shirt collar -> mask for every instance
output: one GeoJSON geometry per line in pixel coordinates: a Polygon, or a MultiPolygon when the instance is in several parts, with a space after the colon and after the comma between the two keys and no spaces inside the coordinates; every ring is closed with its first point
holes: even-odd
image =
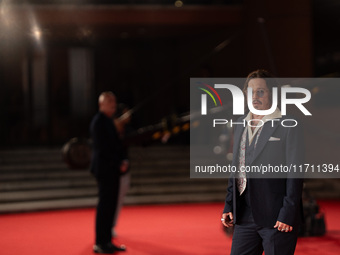
{"type": "MultiPolygon", "coordinates": [[[[262,118],[263,124],[261,125],[259,125],[252,131],[250,126],[248,124],[247,127],[248,137],[249,145],[250,145],[254,138],[257,133],[261,127],[262,126],[263,126],[266,121],[268,120],[280,118],[282,117],[281,112],[277,107],[276,110],[272,113],[268,115],[266,115],[262,118]]],[[[248,121],[247,122],[252,119],[252,114],[250,111],[245,118],[244,120],[248,121]]],[[[261,123],[260,121],[259,124],[261,123]]]]}

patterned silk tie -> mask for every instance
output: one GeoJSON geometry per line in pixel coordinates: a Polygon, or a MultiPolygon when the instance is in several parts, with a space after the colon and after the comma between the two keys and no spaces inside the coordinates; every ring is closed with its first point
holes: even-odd
{"type": "Polygon", "coordinates": [[[242,135],[241,142],[240,141],[239,160],[239,172],[237,180],[237,187],[240,194],[241,195],[244,191],[246,187],[246,183],[247,181],[246,177],[246,173],[243,171],[240,170],[245,168],[245,151],[246,143],[247,127],[246,127],[242,135]]]}
{"type": "MultiPolygon", "coordinates": [[[[241,171],[241,169],[244,170],[245,168],[245,159],[246,143],[247,127],[246,127],[242,135],[241,142],[240,141],[239,160],[239,172],[237,180],[237,187],[240,194],[241,195],[244,191],[246,187],[247,182],[246,173],[245,171],[241,171]]],[[[258,140],[259,136],[262,130],[262,125],[257,132],[255,141],[254,148],[255,150],[258,140]]]]}

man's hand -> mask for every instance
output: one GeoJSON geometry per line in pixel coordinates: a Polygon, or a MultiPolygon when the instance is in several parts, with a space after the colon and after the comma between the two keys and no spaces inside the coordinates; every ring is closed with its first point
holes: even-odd
{"type": "Polygon", "coordinates": [[[121,173],[125,173],[128,169],[129,165],[129,161],[128,160],[124,160],[123,162],[122,160],[122,163],[120,167],[120,171],[121,173]]]}
{"type": "Polygon", "coordinates": [[[278,231],[285,232],[291,232],[293,229],[293,227],[279,221],[277,221],[274,227],[275,228],[279,229],[278,230],[278,231]]]}
{"type": "Polygon", "coordinates": [[[231,227],[233,224],[233,216],[232,212],[227,212],[229,213],[223,213],[221,219],[222,224],[226,227],[231,227]]]}

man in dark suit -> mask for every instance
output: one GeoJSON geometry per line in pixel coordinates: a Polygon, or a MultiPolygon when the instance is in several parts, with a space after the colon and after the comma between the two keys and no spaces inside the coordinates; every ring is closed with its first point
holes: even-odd
{"type": "MultiPolygon", "coordinates": [[[[221,220],[224,226],[229,227],[235,224],[231,251],[231,255],[254,254],[262,254],[264,250],[266,255],[294,254],[297,240],[298,225],[302,214],[302,179],[287,173],[275,173],[277,178],[261,178],[251,173],[240,172],[229,178],[228,191],[221,220]]],[[[289,119],[282,116],[280,110],[276,109],[273,113],[265,116],[256,115],[250,112],[245,116],[241,117],[237,122],[247,121],[251,120],[251,126],[235,125],[232,165],[242,169],[247,167],[264,166],[283,167],[292,165],[297,167],[302,164],[304,155],[303,136],[299,125],[292,127],[296,124],[289,120],[285,121],[285,126],[281,125],[283,119],[289,119]],[[267,121],[275,118],[280,121],[267,121]]],[[[249,86],[252,90],[252,102],[255,109],[260,110],[271,109],[271,93],[273,84],[266,79],[272,77],[266,70],[258,70],[249,74],[244,89],[245,94],[249,86]]]]}
{"type": "Polygon", "coordinates": [[[99,253],[113,253],[116,251],[124,251],[126,247],[113,245],[111,241],[112,237],[111,232],[111,228],[113,223],[114,215],[116,211],[120,179],[120,173],[126,171],[128,167],[128,162],[124,153],[121,142],[112,119],[113,115],[116,111],[117,105],[115,95],[111,92],[103,92],[99,97],[99,111],[94,117],[90,126],[90,130],[93,142],[93,151],[91,167],[91,172],[96,178],[98,186],[98,194],[99,198],[96,215],[96,243],[93,248],[94,252],[99,253]]]}

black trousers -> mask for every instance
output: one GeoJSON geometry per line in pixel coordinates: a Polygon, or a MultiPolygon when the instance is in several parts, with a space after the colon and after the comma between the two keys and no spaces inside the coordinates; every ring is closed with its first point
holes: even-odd
{"type": "Polygon", "coordinates": [[[239,209],[240,216],[237,220],[238,224],[235,224],[231,251],[231,255],[262,255],[264,250],[265,255],[293,255],[295,250],[298,234],[298,230],[296,226],[292,232],[282,232],[277,230],[277,228],[271,227],[272,228],[258,226],[254,221],[249,205],[247,202],[246,191],[245,195],[240,197],[241,203],[239,209]]]}
{"type": "Polygon", "coordinates": [[[117,175],[108,176],[97,178],[98,190],[98,196],[99,196],[96,213],[96,244],[104,245],[111,242],[112,236],[112,230],[111,232],[114,216],[117,208],[117,204],[119,189],[120,182],[119,181],[119,174],[115,174],[117,175]]]}
{"type": "Polygon", "coordinates": [[[260,227],[253,223],[254,224],[239,225],[235,225],[231,253],[231,255],[262,255],[263,251],[265,251],[265,255],[293,255],[295,250],[297,239],[297,230],[290,232],[283,232],[276,230],[278,229],[260,227]]]}
{"type": "Polygon", "coordinates": [[[282,232],[273,227],[262,227],[257,225],[254,221],[250,206],[251,204],[247,187],[243,194],[239,197],[239,201],[237,211],[238,216],[237,219],[237,224],[235,224],[232,246],[231,247],[231,255],[262,255],[264,250],[265,255],[293,255],[295,250],[298,235],[298,231],[297,227],[294,227],[292,232],[282,232]]]}

